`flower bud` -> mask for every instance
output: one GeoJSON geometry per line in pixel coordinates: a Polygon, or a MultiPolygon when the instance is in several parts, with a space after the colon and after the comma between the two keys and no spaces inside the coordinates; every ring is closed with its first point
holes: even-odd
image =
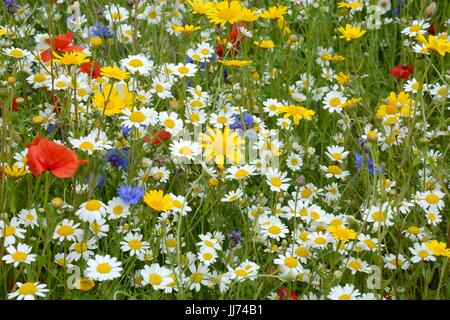
{"type": "Polygon", "coordinates": [[[9,85],[14,85],[16,81],[16,78],[12,76],[11,76],[7,78],[7,81],[9,85]]]}
{"type": "Polygon", "coordinates": [[[64,201],[60,198],[58,197],[56,197],[51,200],[51,205],[56,208],[60,208],[64,205],[64,201]]]}
{"type": "Polygon", "coordinates": [[[217,187],[219,183],[219,180],[217,178],[213,177],[208,180],[208,184],[212,187],[217,187]]]}
{"type": "Polygon", "coordinates": [[[424,13],[426,17],[430,17],[434,15],[435,14],[437,10],[437,6],[436,2],[433,1],[432,3],[425,8],[424,13]]]}

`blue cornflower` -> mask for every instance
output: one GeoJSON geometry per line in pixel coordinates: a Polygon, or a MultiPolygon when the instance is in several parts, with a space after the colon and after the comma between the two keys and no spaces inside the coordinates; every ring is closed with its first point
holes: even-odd
{"type": "Polygon", "coordinates": [[[145,190],[139,187],[133,187],[129,185],[125,184],[121,185],[118,189],[118,194],[121,199],[125,202],[131,205],[137,204],[142,198],[144,194],[145,190]]]}
{"type": "Polygon", "coordinates": [[[375,168],[374,164],[374,160],[372,157],[368,157],[367,161],[362,155],[357,152],[353,152],[355,159],[355,168],[361,169],[362,168],[367,168],[369,172],[371,175],[376,174],[380,174],[383,170],[382,166],[378,167],[380,168],[375,168]]]}
{"type": "Polygon", "coordinates": [[[96,22],[92,28],[90,30],[93,37],[112,38],[114,38],[114,33],[110,32],[107,27],[100,22],[100,24],[96,22]]]}
{"type": "Polygon", "coordinates": [[[398,15],[396,16],[400,15],[401,11],[402,3],[402,1],[398,1],[398,2],[395,9],[392,10],[393,15],[398,15]]]}
{"type": "Polygon", "coordinates": [[[122,133],[126,136],[128,136],[130,131],[132,127],[122,126],[121,129],[122,133]]]}
{"type": "MultiPolygon", "coordinates": [[[[99,174],[97,177],[97,179],[96,183],[95,188],[102,188],[104,186],[105,182],[105,178],[103,174],[99,174]]],[[[95,179],[95,175],[94,178],[90,173],[84,180],[84,184],[89,184],[90,180],[93,178],[95,179]]]]}
{"type": "Polygon", "coordinates": [[[249,129],[250,128],[254,125],[253,116],[253,115],[246,113],[244,113],[243,116],[244,123],[243,125],[242,120],[240,115],[238,114],[234,115],[235,121],[235,122],[230,125],[230,128],[233,129],[244,129],[243,126],[244,124],[245,128],[245,129],[249,129]]]}
{"type": "Polygon", "coordinates": [[[128,151],[124,149],[115,150],[113,149],[109,149],[105,158],[112,166],[118,167],[123,169],[127,169],[128,167],[128,151]]]}
{"type": "Polygon", "coordinates": [[[55,126],[57,125],[53,123],[49,123],[47,126],[47,135],[51,135],[53,133],[57,126],[55,126]]]}

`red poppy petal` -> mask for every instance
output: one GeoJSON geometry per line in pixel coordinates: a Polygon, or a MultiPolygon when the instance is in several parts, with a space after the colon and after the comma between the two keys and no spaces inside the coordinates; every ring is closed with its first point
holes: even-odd
{"type": "Polygon", "coordinates": [[[50,49],[48,49],[46,50],[42,52],[41,51],[40,57],[43,62],[47,62],[51,60],[51,53],[50,49]]]}

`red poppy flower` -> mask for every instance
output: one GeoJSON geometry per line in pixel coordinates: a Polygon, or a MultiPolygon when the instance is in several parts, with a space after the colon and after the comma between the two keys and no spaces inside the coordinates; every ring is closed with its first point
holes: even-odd
{"type": "MultiPolygon", "coordinates": [[[[231,33],[229,39],[233,45],[233,49],[237,52],[245,36],[243,34],[239,29],[240,28],[246,28],[246,24],[244,23],[236,23],[232,25],[232,28],[231,33]]],[[[217,51],[217,55],[220,57],[224,56],[223,55],[223,49],[222,45],[218,42],[217,51]]]]}
{"type": "Polygon", "coordinates": [[[149,137],[145,137],[144,140],[145,142],[154,144],[158,144],[166,140],[171,137],[171,134],[168,132],[164,130],[158,130],[160,131],[156,131],[153,135],[153,140],[149,140],[151,139],[149,137]]]}
{"type": "Polygon", "coordinates": [[[28,147],[27,160],[27,165],[34,176],[38,176],[45,171],[49,171],[58,178],[68,178],[74,175],[79,165],[89,162],[86,160],[79,160],[75,152],[63,146],[44,138],[42,138],[38,135],[28,147]]]}
{"type": "Polygon", "coordinates": [[[17,101],[17,100],[22,97],[16,96],[15,96],[12,101],[12,110],[16,112],[19,110],[19,105],[17,101]]]}
{"type": "Polygon", "coordinates": [[[435,23],[431,23],[431,24],[427,31],[429,34],[435,36],[436,34],[436,27],[435,23]]]}
{"type": "Polygon", "coordinates": [[[392,76],[405,80],[407,80],[413,72],[414,70],[414,66],[411,64],[407,65],[409,66],[399,65],[398,65],[391,69],[389,72],[392,76]]]}
{"type": "Polygon", "coordinates": [[[280,300],[298,300],[298,296],[293,292],[287,288],[279,288],[277,292],[279,297],[280,297],[280,300]]]}
{"type": "Polygon", "coordinates": [[[232,25],[231,36],[231,40],[234,45],[235,43],[235,46],[237,49],[240,45],[245,36],[244,35],[239,29],[242,28],[246,29],[247,25],[244,23],[236,23],[232,25]]]}
{"type": "Polygon", "coordinates": [[[89,61],[91,62],[86,62],[81,64],[80,66],[80,70],[81,72],[89,75],[94,79],[98,78],[100,75],[100,71],[101,67],[100,66],[97,62],[93,61],[89,61]]]}
{"type": "Polygon", "coordinates": [[[65,34],[59,35],[53,37],[52,42],[51,44],[49,39],[46,40],[47,44],[51,45],[51,48],[48,49],[42,52],[40,55],[42,61],[47,62],[51,60],[51,49],[54,51],[60,52],[75,51],[80,51],[84,50],[84,48],[80,46],[74,46],[69,44],[73,41],[73,35],[70,31],[65,34]]]}

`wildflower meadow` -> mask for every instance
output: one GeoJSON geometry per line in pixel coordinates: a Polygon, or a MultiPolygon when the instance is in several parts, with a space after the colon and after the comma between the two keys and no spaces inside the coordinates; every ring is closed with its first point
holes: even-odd
{"type": "Polygon", "coordinates": [[[450,210],[449,150],[450,122],[450,3],[446,0],[257,0],[79,0],[1,0],[0,11],[0,300],[130,300],[445,300],[449,298],[450,210]]]}

